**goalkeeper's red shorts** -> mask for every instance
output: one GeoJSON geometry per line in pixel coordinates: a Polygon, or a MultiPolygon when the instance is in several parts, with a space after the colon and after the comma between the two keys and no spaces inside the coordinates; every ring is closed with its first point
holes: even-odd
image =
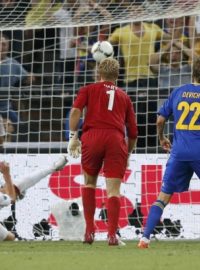
{"type": "Polygon", "coordinates": [[[122,179],[124,175],[127,166],[128,150],[127,144],[123,135],[118,131],[114,129],[92,129],[83,133],[81,138],[82,144],[82,159],[81,161],[83,169],[86,173],[92,176],[98,175],[102,167],[105,178],[118,178],[122,179]]]}

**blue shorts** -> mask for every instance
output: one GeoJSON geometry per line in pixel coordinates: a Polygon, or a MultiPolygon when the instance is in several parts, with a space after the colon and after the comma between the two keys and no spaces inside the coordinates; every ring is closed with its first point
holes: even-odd
{"type": "Polygon", "coordinates": [[[183,192],[188,190],[189,188],[190,181],[192,177],[194,172],[196,173],[199,178],[200,178],[200,162],[199,160],[193,161],[184,161],[176,160],[175,158],[171,157],[170,157],[166,165],[166,169],[164,174],[163,179],[161,190],[163,192],[167,194],[172,194],[175,192],[183,192]]]}

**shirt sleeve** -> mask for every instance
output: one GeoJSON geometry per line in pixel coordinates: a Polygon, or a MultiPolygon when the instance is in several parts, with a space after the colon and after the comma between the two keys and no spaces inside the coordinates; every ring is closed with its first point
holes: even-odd
{"type": "Polygon", "coordinates": [[[11,204],[11,198],[6,194],[4,194],[0,192],[0,208],[7,206],[11,204]]]}
{"type": "Polygon", "coordinates": [[[28,72],[23,68],[22,64],[21,64],[15,60],[13,58],[12,60],[14,67],[14,71],[15,69],[14,73],[16,73],[13,75],[16,75],[24,77],[28,76],[28,72]]]}
{"type": "Polygon", "coordinates": [[[73,108],[77,108],[81,110],[81,112],[86,105],[87,107],[88,99],[88,88],[86,87],[82,87],[79,91],[79,92],[73,104],[73,108]]]}
{"type": "Polygon", "coordinates": [[[22,65],[19,66],[20,71],[20,75],[23,77],[27,77],[29,73],[24,69],[22,65]]]}
{"type": "Polygon", "coordinates": [[[154,24],[154,31],[156,31],[157,35],[156,33],[156,38],[157,40],[161,40],[164,34],[163,30],[158,26],[159,25],[154,24]]]}
{"type": "Polygon", "coordinates": [[[120,35],[119,31],[121,30],[118,28],[111,34],[111,35],[108,40],[109,42],[114,43],[119,43],[120,35]]]}
{"type": "Polygon", "coordinates": [[[132,139],[136,139],[138,134],[138,130],[137,127],[135,114],[133,106],[129,97],[128,96],[127,113],[126,118],[126,122],[127,134],[128,138],[132,139]]]}
{"type": "Polygon", "coordinates": [[[14,79],[13,85],[17,83],[20,83],[21,84],[23,80],[25,80],[27,77],[29,73],[24,69],[22,65],[15,60],[11,60],[13,61],[13,81],[14,79]]]}

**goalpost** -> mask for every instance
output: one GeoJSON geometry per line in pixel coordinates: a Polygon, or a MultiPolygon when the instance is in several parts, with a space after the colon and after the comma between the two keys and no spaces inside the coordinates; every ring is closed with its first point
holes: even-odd
{"type": "MultiPolygon", "coordinates": [[[[116,58],[120,61],[121,68],[118,83],[130,96],[134,104],[139,130],[137,151],[131,157],[130,166],[127,170],[121,187],[121,210],[119,227],[122,238],[129,239],[137,238],[141,233],[150,205],[155,199],[160,188],[163,173],[168,156],[158,146],[155,123],[157,110],[173,88],[191,80],[191,66],[194,56],[194,51],[198,54],[199,23],[196,16],[200,13],[200,0],[137,0],[111,1],[51,0],[30,1],[20,0],[1,5],[0,18],[0,88],[0,115],[3,119],[5,134],[1,158],[10,162],[13,178],[45,166],[48,161],[55,160],[57,155],[63,153],[67,154],[68,124],[69,111],[79,88],[84,85],[95,81],[96,64],[92,57],[90,49],[97,40],[108,40],[113,43],[116,58]],[[13,60],[13,69],[8,58],[13,60]],[[135,37],[130,36],[134,28],[135,37]]],[[[80,161],[71,159],[63,171],[49,176],[29,191],[25,199],[16,203],[17,230],[22,237],[33,238],[32,226],[44,218],[52,224],[49,237],[55,240],[58,236],[55,221],[51,214],[51,207],[64,200],[80,200],[82,180],[80,161]]],[[[164,222],[155,234],[160,238],[197,238],[200,234],[200,230],[197,225],[200,220],[199,208],[200,204],[199,193],[200,185],[195,175],[191,183],[191,191],[180,195],[175,195],[171,204],[166,208],[163,218],[164,222]]],[[[105,239],[107,223],[100,218],[100,211],[106,200],[105,184],[102,175],[98,180],[96,222],[99,233],[97,239],[105,239]]],[[[10,209],[2,209],[0,213],[0,221],[8,217],[10,209]]],[[[166,127],[166,134],[172,135],[172,119],[166,127]]]]}

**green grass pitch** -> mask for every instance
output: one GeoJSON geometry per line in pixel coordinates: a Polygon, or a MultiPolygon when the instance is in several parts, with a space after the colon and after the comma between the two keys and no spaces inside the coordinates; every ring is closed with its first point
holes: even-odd
{"type": "Polygon", "coordinates": [[[149,249],[141,250],[137,249],[137,242],[126,242],[126,247],[109,247],[106,242],[96,242],[92,245],[84,245],[79,242],[70,242],[60,241],[56,242],[48,241],[50,242],[43,241],[45,242],[0,242],[0,269],[3,270],[72,270],[143,270],[193,270],[200,269],[200,242],[194,241],[152,242],[149,249]]]}

